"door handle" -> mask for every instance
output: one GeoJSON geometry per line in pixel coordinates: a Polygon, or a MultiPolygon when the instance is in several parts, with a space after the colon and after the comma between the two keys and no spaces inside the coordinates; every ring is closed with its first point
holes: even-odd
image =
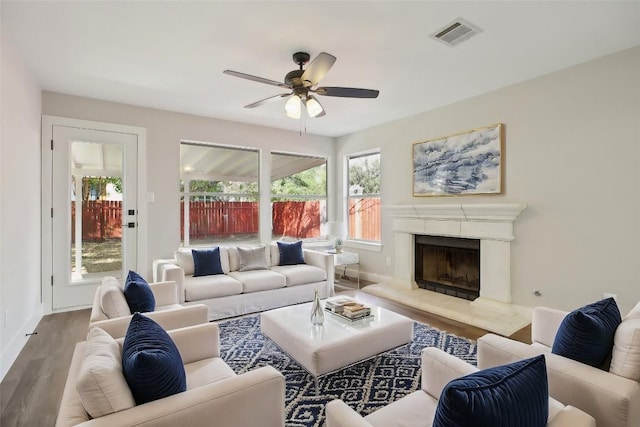
{"type": "Polygon", "coordinates": [[[131,228],[135,228],[136,224],[135,222],[130,222],[126,224],[122,224],[122,227],[131,228]]]}

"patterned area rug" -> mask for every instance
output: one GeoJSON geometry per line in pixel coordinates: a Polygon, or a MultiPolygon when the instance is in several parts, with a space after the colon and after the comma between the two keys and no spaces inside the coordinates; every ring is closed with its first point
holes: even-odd
{"type": "Polygon", "coordinates": [[[420,352],[422,348],[430,346],[437,347],[470,363],[476,365],[476,342],[455,336],[420,323],[414,323],[413,340],[410,344],[384,353],[368,360],[320,378],[320,393],[316,397],[313,378],[297,362],[261,334],[259,315],[250,315],[244,317],[218,322],[221,330],[221,351],[223,359],[238,374],[263,366],[270,365],[280,371],[286,378],[286,389],[285,398],[287,427],[319,427],[324,425],[324,407],[329,401],[340,398],[363,416],[418,389],[420,385],[420,352]]]}

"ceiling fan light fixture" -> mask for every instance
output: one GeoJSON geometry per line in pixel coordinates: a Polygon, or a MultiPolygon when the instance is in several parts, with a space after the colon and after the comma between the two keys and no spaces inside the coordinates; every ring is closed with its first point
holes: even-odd
{"type": "Polygon", "coordinates": [[[305,104],[308,114],[311,117],[315,117],[322,113],[324,111],[322,106],[320,104],[315,97],[311,96],[307,96],[305,104]]]}
{"type": "Polygon", "coordinates": [[[285,105],[286,115],[291,118],[295,119],[299,119],[301,116],[301,102],[300,98],[296,95],[292,95],[288,100],[285,105]]]}

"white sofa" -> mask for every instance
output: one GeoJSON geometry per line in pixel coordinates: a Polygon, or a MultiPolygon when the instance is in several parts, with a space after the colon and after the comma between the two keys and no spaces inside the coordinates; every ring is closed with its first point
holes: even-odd
{"type": "MultiPolygon", "coordinates": [[[[432,425],[441,392],[445,386],[452,380],[477,371],[475,367],[435,347],[428,347],[422,350],[421,358],[422,370],[421,389],[406,396],[364,417],[358,414],[341,400],[333,400],[326,405],[326,427],[424,427],[432,425]]],[[[566,406],[549,397],[549,414],[547,426],[560,427],[596,427],[593,417],[578,409],[570,406],[566,406]]]]}
{"type": "MultiPolygon", "coordinates": [[[[75,348],[55,427],[86,426],[137,426],[172,427],[177,425],[231,427],[249,426],[284,427],[285,417],[285,380],[281,373],[269,366],[260,368],[238,375],[220,358],[219,328],[217,324],[208,323],[200,325],[168,331],[179,351],[184,364],[187,381],[187,391],[100,416],[92,419],[83,406],[83,399],[88,399],[86,391],[81,397],[77,385],[85,356],[87,342],[78,343],[75,348]]],[[[109,404],[124,406],[122,400],[127,391],[120,388],[127,386],[122,373],[121,380],[110,378],[107,387],[101,387],[109,404]]],[[[121,353],[123,339],[117,339],[117,344],[121,353]]],[[[91,397],[95,400],[95,390],[91,397]]]]}
{"type": "MultiPolygon", "coordinates": [[[[115,338],[124,337],[132,315],[123,292],[123,286],[115,277],[107,276],[102,279],[101,285],[96,288],[90,317],[89,328],[94,326],[102,328],[115,338]]],[[[208,309],[205,305],[197,304],[187,307],[182,306],[178,302],[177,286],[175,282],[155,282],[149,284],[156,302],[156,307],[154,312],[143,313],[155,321],[166,330],[175,329],[208,322],[208,309]]]]}
{"type": "Polygon", "coordinates": [[[265,247],[265,262],[269,269],[241,271],[241,260],[237,247],[220,247],[220,257],[223,274],[194,277],[194,266],[190,248],[181,248],[176,251],[173,259],[159,259],[154,261],[154,280],[175,281],[178,289],[178,300],[181,305],[205,304],[209,309],[209,319],[214,320],[267,310],[283,306],[312,301],[316,289],[321,299],[334,296],[334,267],[333,256],[327,253],[303,249],[303,256],[306,264],[279,266],[279,250],[276,244],[265,247]]]}
{"type": "Polygon", "coordinates": [[[532,341],[531,345],[489,333],[478,340],[478,367],[485,368],[508,363],[541,354],[546,356],[550,395],[563,402],[586,411],[595,418],[598,427],[640,427],[640,384],[637,379],[640,372],[640,302],[623,320],[615,334],[611,367],[617,366],[619,370],[626,363],[626,370],[633,374],[628,378],[558,355],[551,353],[556,334],[561,323],[568,312],[545,307],[534,307],[532,319],[532,341]]]}

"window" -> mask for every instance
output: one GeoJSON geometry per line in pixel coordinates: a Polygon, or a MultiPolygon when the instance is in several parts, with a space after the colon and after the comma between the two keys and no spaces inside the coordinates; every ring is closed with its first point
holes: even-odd
{"type": "Polygon", "coordinates": [[[348,239],[351,240],[380,243],[381,229],[380,187],[380,151],[362,154],[347,156],[348,180],[348,239]]]}
{"type": "Polygon", "coordinates": [[[271,170],[272,234],[275,240],[285,237],[297,239],[307,239],[321,236],[321,224],[326,223],[326,201],[327,197],[326,158],[279,153],[271,153],[271,170]]]}
{"type": "Polygon", "coordinates": [[[227,241],[232,242],[258,242],[259,206],[259,152],[255,150],[187,142],[182,142],[180,148],[181,182],[180,181],[181,239],[183,246],[194,246],[227,241]]]}

